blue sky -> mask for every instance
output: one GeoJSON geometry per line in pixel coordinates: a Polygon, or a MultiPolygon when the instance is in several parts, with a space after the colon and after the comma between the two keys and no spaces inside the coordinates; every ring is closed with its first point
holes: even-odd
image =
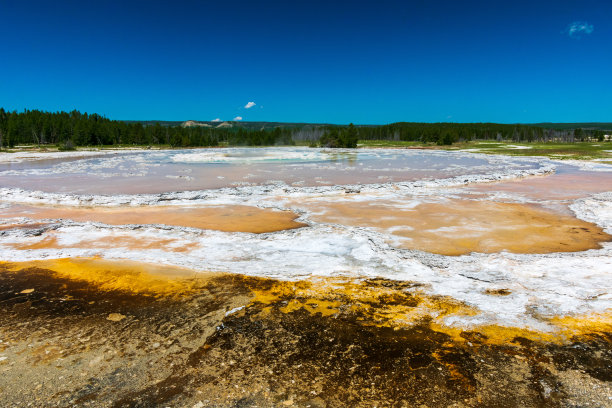
{"type": "Polygon", "coordinates": [[[202,120],[242,118],[249,121],[266,121],[380,124],[401,121],[503,122],[508,123],[596,121],[612,121],[612,1],[450,1],[180,1],[54,1],[0,0],[0,105],[6,109],[78,110],[99,113],[113,119],[202,120]],[[246,109],[248,101],[256,104],[246,109]]]}

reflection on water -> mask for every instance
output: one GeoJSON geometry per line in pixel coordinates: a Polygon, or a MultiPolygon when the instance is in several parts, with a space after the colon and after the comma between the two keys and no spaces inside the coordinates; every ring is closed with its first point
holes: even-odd
{"type": "Polygon", "coordinates": [[[516,194],[535,200],[572,200],[585,197],[595,193],[599,193],[608,191],[612,191],[612,172],[578,171],[575,167],[564,165],[560,165],[554,174],[543,177],[537,177],[498,183],[493,186],[487,185],[474,185],[465,190],[472,192],[489,192],[493,191],[505,193],[516,194]]]}
{"type": "Polygon", "coordinates": [[[159,151],[143,151],[60,161],[50,160],[0,165],[0,187],[17,187],[48,192],[63,192],[101,194],[157,193],[175,191],[211,189],[244,185],[258,185],[272,183],[283,183],[296,186],[309,186],[382,183],[434,179],[473,174],[488,174],[536,167],[533,161],[516,159],[502,161],[498,158],[446,151],[385,150],[334,151],[304,148],[226,148],[159,151]]]}

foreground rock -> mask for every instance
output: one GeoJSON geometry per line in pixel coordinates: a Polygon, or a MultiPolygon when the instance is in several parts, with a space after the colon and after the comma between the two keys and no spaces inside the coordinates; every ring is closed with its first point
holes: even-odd
{"type": "MultiPolygon", "coordinates": [[[[461,332],[461,341],[436,329],[425,319],[409,325],[390,325],[374,312],[386,306],[418,308],[419,299],[399,295],[370,301],[339,291],[334,299],[291,289],[297,284],[229,275],[176,279],[174,293],[132,291],[128,288],[103,290],[100,284],[61,277],[50,271],[34,267],[15,271],[0,266],[0,406],[84,407],[251,407],[299,406],[303,407],[378,406],[534,407],[551,406],[603,407],[612,405],[612,333],[598,333],[557,344],[516,337],[503,344],[492,342],[480,332],[461,332]]],[[[366,282],[369,287],[390,288],[401,295],[403,283],[379,280],[366,282]]]]}

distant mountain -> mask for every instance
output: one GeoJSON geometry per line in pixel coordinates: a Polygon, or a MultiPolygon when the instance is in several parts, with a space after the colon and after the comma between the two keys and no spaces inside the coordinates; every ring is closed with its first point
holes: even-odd
{"type": "Polygon", "coordinates": [[[158,123],[163,126],[199,127],[212,128],[241,128],[251,130],[256,130],[273,129],[279,127],[283,129],[291,129],[302,128],[308,126],[312,127],[335,126],[344,126],[342,125],[333,125],[321,123],[296,123],[274,122],[260,122],[238,121],[226,121],[222,122],[214,121],[199,121],[195,120],[179,121],[166,121],[144,120],[124,120],[125,123],[140,123],[146,126],[157,124],[158,123]]]}
{"type": "Polygon", "coordinates": [[[242,128],[252,130],[259,130],[279,128],[290,129],[301,128],[307,126],[317,127],[326,126],[331,126],[327,124],[309,123],[296,123],[274,122],[260,122],[238,121],[213,122],[211,121],[200,121],[191,120],[181,123],[181,126],[186,127],[192,127],[199,126],[204,127],[227,128],[233,127],[238,128],[242,128]]]}
{"type": "Polygon", "coordinates": [[[191,120],[189,120],[187,121],[182,123],[181,126],[186,127],[212,127],[210,124],[206,123],[199,122],[191,120]]]}

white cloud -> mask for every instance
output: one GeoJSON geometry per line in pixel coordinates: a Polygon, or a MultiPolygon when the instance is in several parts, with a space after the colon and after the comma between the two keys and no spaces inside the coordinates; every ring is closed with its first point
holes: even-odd
{"type": "Polygon", "coordinates": [[[242,121],[243,118],[241,116],[237,116],[232,120],[235,121],[242,121]]]}
{"type": "Polygon", "coordinates": [[[219,118],[215,118],[217,119],[213,119],[212,122],[221,122],[221,119],[219,118]]]}
{"type": "Polygon", "coordinates": [[[565,32],[571,37],[578,39],[582,37],[583,35],[587,35],[591,34],[594,30],[594,26],[586,22],[580,21],[576,21],[569,24],[565,32]]]}
{"type": "Polygon", "coordinates": [[[251,101],[247,103],[244,107],[244,108],[249,109],[256,105],[255,102],[251,102],[251,101]]]}

